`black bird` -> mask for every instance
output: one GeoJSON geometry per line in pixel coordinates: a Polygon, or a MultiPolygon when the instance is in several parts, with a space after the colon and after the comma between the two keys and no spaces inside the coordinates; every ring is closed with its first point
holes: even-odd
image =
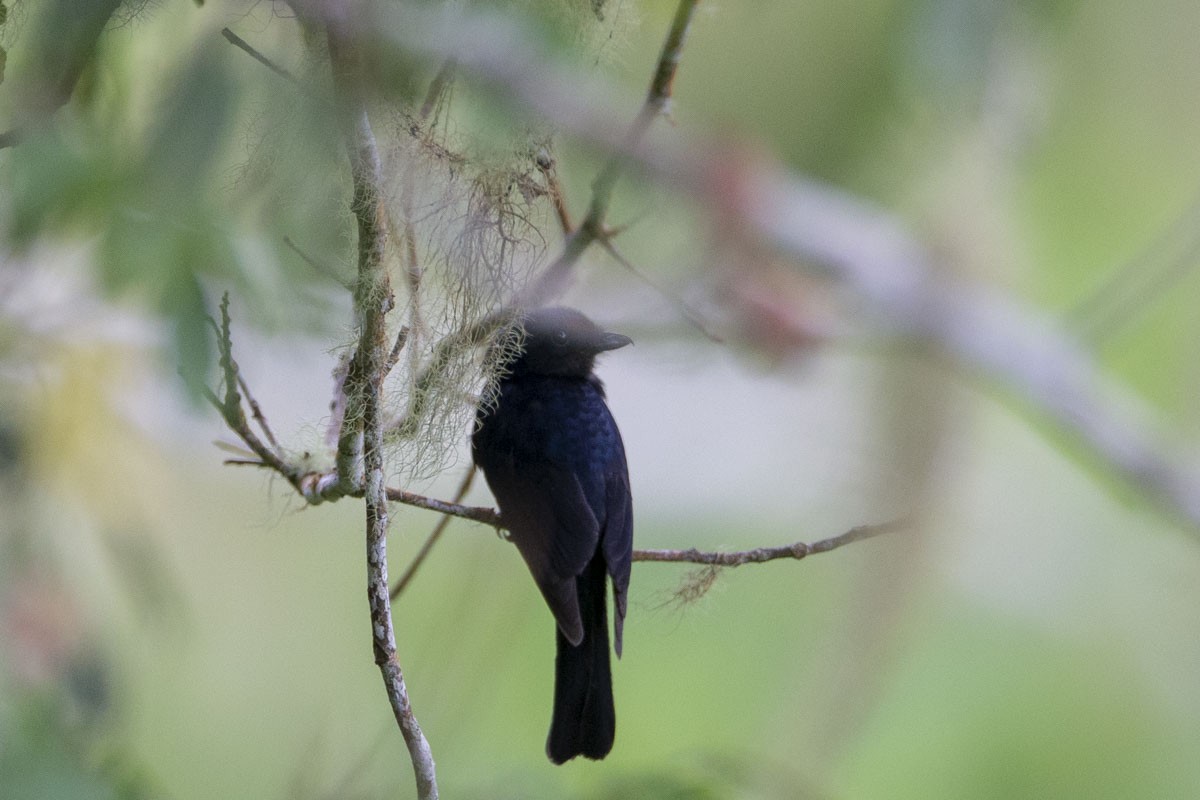
{"type": "Polygon", "coordinates": [[[500,379],[494,401],[480,406],[472,442],[473,456],[499,504],[501,517],[557,621],[557,648],[553,715],[546,747],[548,758],[558,765],[579,755],[600,760],[611,751],[615,730],[606,606],[606,574],[613,583],[615,652],[620,656],[632,554],[632,505],[626,458],[618,428],[606,404],[603,384],[592,372],[596,355],[631,344],[629,337],[603,331],[580,312],[565,308],[544,308],[524,315],[522,348],[500,379]]]}

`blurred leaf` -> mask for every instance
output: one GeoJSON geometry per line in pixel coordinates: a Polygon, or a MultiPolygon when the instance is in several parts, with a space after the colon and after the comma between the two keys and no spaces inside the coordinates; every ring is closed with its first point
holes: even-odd
{"type": "Polygon", "coordinates": [[[69,99],[79,77],[92,57],[98,40],[110,18],[121,4],[121,0],[50,0],[39,7],[38,31],[29,44],[31,52],[28,60],[32,73],[24,80],[22,98],[31,111],[43,113],[54,110],[69,99]]]}
{"type": "Polygon", "coordinates": [[[110,140],[68,141],[59,127],[49,127],[19,145],[20,158],[11,159],[7,165],[11,196],[11,240],[19,247],[28,245],[39,236],[52,230],[61,233],[90,233],[101,219],[108,215],[121,188],[117,172],[122,159],[118,152],[109,148],[110,140]]]}
{"type": "Polygon", "coordinates": [[[220,177],[217,161],[229,144],[227,135],[236,94],[228,69],[227,50],[218,50],[219,44],[215,41],[200,47],[177,74],[159,109],[159,124],[149,138],[140,170],[146,184],[143,190],[147,197],[179,206],[184,215],[197,196],[204,197],[220,177]]]}
{"type": "Polygon", "coordinates": [[[173,323],[173,347],[180,371],[193,399],[198,401],[201,397],[200,391],[213,363],[214,344],[212,333],[207,321],[211,314],[194,270],[183,268],[178,271],[176,280],[170,284],[163,306],[164,315],[173,323]]]}
{"type": "Polygon", "coordinates": [[[98,253],[104,284],[111,293],[120,294],[131,292],[158,312],[171,325],[173,360],[195,397],[212,363],[213,350],[212,333],[206,322],[211,313],[199,278],[201,274],[222,273],[233,263],[233,254],[223,232],[208,220],[193,218],[191,224],[181,225],[176,220],[146,213],[127,212],[118,216],[106,232],[98,253]]]}
{"type": "Polygon", "coordinates": [[[1107,798],[1195,796],[1184,784],[1190,748],[1173,737],[1144,687],[1139,687],[1131,659],[1106,645],[1047,636],[1036,628],[1001,619],[983,609],[961,604],[930,616],[925,629],[847,767],[850,796],[1007,798],[1107,798]]]}

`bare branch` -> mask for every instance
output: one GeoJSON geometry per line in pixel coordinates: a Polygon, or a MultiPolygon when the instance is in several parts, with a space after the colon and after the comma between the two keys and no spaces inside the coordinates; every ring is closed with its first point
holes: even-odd
{"type": "Polygon", "coordinates": [[[387,488],[388,500],[448,515],[481,523],[498,530],[506,528],[498,512],[492,508],[467,506],[427,497],[396,488],[387,488]]]}
{"type": "MultiPolygon", "coordinates": [[[[392,589],[390,595],[393,601],[398,598],[413,579],[415,575],[445,531],[454,517],[448,514],[443,514],[405,572],[392,589]]],[[[475,469],[473,465],[465,475],[455,495],[453,503],[459,504],[470,489],[475,475],[475,469]]]]}
{"type": "Polygon", "coordinates": [[[704,320],[683,300],[652,279],[630,262],[618,248],[610,237],[604,237],[600,242],[600,246],[616,261],[630,273],[672,304],[683,320],[689,324],[708,340],[715,343],[724,343],[724,338],[709,330],[704,320]]]}
{"type": "Polygon", "coordinates": [[[653,121],[667,109],[682,51],[699,0],[680,0],[670,29],[664,42],[646,98],[639,113],[619,148],[615,150],[592,184],[591,202],[585,218],[568,238],[559,257],[547,267],[528,292],[524,304],[537,306],[560,293],[570,271],[591,243],[606,236],[604,222],[616,182],[629,159],[629,154],[635,152],[653,121]]]}
{"type": "Polygon", "coordinates": [[[907,525],[902,521],[893,521],[886,523],[858,526],[838,535],[812,543],[798,542],[783,546],[758,548],[744,551],[722,552],[707,552],[694,549],[680,550],[634,550],[633,561],[651,562],[688,563],[719,567],[736,567],[747,564],[756,564],[781,559],[801,560],[811,555],[828,552],[850,544],[901,530],[907,525]]]}
{"type": "Polygon", "coordinates": [[[237,376],[238,384],[245,399],[250,408],[252,417],[258,425],[276,453],[279,453],[279,445],[263,414],[259,405],[251,393],[244,379],[239,373],[237,376]]]}
{"type": "Polygon", "coordinates": [[[342,40],[335,20],[326,20],[327,37],[334,82],[347,124],[345,133],[353,185],[352,211],[358,227],[358,279],[354,298],[361,331],[345,384],[348,400],[340,446],[348,438],[346,433],[356,422],[360,430],[366,524],[368,592],[374,653],[396,721],[409,750],[419,799],[434,800],[438,797],[435,767],[430,747],[413,712],[398,656],[391,612],[387,561],[388,499],[384,477],[382,387],[389,356],[385,320],[394,303],[384,259],[386,228],[380,197],[382,182],[380,161],[367,113],[359,94],[361,77],[352,42],[342,40]]]}
{"type": "Polygon", "coordinates": [[[566,203],[565,192],[557,176],[556,161],[548,145],[535,155],[535,164],[543,176],[546,182],[546,190],[550,198],[561,227],[563,234],[569,236],[574,229],[569,210],[566,203]]]}
{"type": "Polygon", "coordinates": [[[290,249],[311,267],[320,275],[324,277],[330,277],[347,289],[351,289],[352,285],[336,274],[331,268],[326,265],[321,263],[301,249],[290,237],[284,236],[282,240],[284,245],[290,249]]]}
{"type": "Polygon", "coordinates": [[[398,362],[402,351],[407,341],[410,331],[409,326],[404,326],[398,333],[395,341],[385,363],[383,370],[384,376],[390,373],[398,362]]]}
{"type": "Polygon", "coordinates": [[[276,74],[285,79],[294,83],[296,79],[287,70],[279,66],[227,27],[221,30],[222,36],[233,45],[242,50],[276,74]]]}
{"type": "MultiPolygon", "coordinates": [[[[238,389],[244,385],[236,362],[233,357],[229,308],[229,297],[226,292],[220,305],[221,321],[219,325],[213,321],[218,337],[219,367],[222,372],[222,382],[225,388],[224,398],[219,398],[210,390],[204,389],[204,396],[219,412],[229,428],[236,433],[253,453],[258,456],[263,465],[276,471],[299,489],[302,473],[295,466],[288,463],[274,450],[262,442],[249,426],[242,407],[242,400],[238,389]]],[[[263,419],[264,430],[268,430],[263,419]]]]}

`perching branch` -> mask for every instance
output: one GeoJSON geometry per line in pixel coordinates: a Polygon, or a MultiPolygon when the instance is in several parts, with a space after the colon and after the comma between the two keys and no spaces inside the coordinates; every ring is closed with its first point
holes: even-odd
{"type": "MultiPolygon", "coordinates": [[[[665,549],[634,549],[633,555],[634,562],[688,563],[720,567],[732,567],[781,559],[799,560],[811,555],[828,552],[846,545],[903,529],[904,523],[896,522],[859,526],[839,535],[811,543],[798,542],[782,546],[756,548],[744,551],[701,551],[693,548],[681,550],[665,549]]],[[[457,493],[455,501],[445,501],[390,487],[385,490],[387,500],[443,514],[445,522],[457,518],[481,524],[498,531],[507,530],[500,513],[492,508],[460,504],[462,492],[457,493]]],[[[318,492],[318,487],[337,485],[332,473],[309,472],[301,475],[297,490],[308,503],[317,504],[341,496],[318,492]]],[[[293,466],[263,453],[268,449],[252,435],[242,439],[256,454],[260,460],[230,459],[225,463],[271,468],[286,477],[296,472],[293,466]]],[[[242,425],[229,424],[240,437],[247,428],[242,425]]],[[[392,593],[394,598],[403,587],[399,583],[392,593]]],[[[223,405],[212,397],[219,410],[223,405]]],[[[443,530],[440,521],[437,530],[443,530]]]]}
{"type": "MultiPolygon", "coordinates": [[[[799,560],[815,554],[828,552],[848,544],[899,530],[905,525],[902,521],[859,526],[837,536],[811,543],[798,542],[784,546],[755,548],[751,550],[718,552],[695,550],[636,549],[633,553],[633,561],[669,563],[689,563],[721,567],[732,567],[786,558],[799,560]]],[[[260,460],[232,459],[226,462],[270,468],[288,479],[307,502],[315,504],[340,497],[332,489],[338,484],[333,473],[303,472],[274,453],[250,429],[242,412],[237,390],[228,391],[223,402],[209,391],[209,399],[218,409],[229,426],[260,460]],[[320,487],[330,489],[322,494],[320,487]]],[[[457,518],[479,523],[499,531],[507,529],[496,509],[460,504],[470,481],[465,480],[454,501],[444,501],[395,488],[385,488],[386,500],[436,512],[445,516],[430,539],[441,535],[444,522],[457,518]]],[[[239,375],[229,342],[228,297],[221,304],[222,322],[219,328],[219,345],[226,386],[245,386],[239,375]]],[[[390,594],[394,598],[403,588],[404,578],[390,594]]]]}
{"type": "Polygon", "coordinates": [[[684,550],[634,550],[633,561],[654,562],[688,563],[719,567],[735,567],[781,559],[801,560],[811,555],[829,552],[849,544],[901,530],[906,524],[900,521],[879,524],[858,526],[839,535],[811,543],[799,542],[783,546],[755,548],[751,550],[718,552],[700,551],[693,548],[684,550]]]}

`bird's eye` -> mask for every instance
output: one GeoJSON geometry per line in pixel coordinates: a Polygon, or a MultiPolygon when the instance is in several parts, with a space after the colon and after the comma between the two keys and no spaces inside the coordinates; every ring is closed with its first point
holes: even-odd
{"type": "Polygon", "coordinates": [[[567,331],[558,331],[555,335],[555,340],[557,344],[561,345],[566,344],[568,337],[567,331]]]}

